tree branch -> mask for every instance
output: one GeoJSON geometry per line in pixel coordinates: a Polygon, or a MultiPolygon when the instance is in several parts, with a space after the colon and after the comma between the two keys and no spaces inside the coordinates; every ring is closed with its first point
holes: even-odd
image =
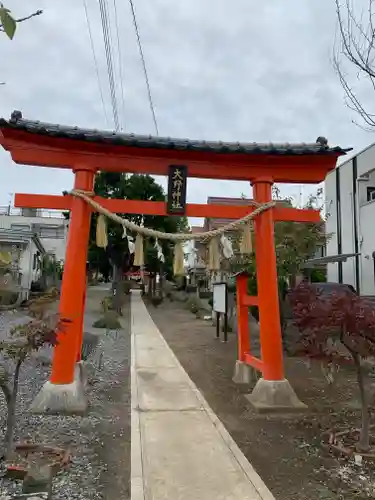
{"type": "MultiPolygon", "coordinates": [[[[30,19],[37,16],[41,15],[43,12],[43,10],[38,10],[33,13],[29,15],[22,18],[15,19],[13,20],[17,23],[20,23],[30,19]]],[[[5,31],[2,25],[0,23],[0,32],[4,32],[5,31]]]]}
{"type": "Polygon", "coordinates": [[[11,390],[6,382],[2,380],[0,380],[0,388],[2,391],[4,395],[7,405],[9,405],[11,400],[12,395],[12,391],[11,390]]]}
{"type": "MultiPolygon", "coordinates": [[[[340,38],[340,45],[338,49],[334,50],[333,63],[335,69],[346,96],[345,100],[347,107],[360,115],[365,125],[365,130],[372,131],[375,127],[375,115],[365,108],[353,87],[349,82],[347,75],[343,72],[342,57],[355,68],[357,81],[366,82],[375,92],[375,69],[374,65],[375,57],[375,30],[373,16],[374,0],[368,0],[368,6],[367,13],[360,15],[356,13],[351,0],[346,0],[342,6],[340,0],[335,0],[338,25],[338,30],[340,38]]],[[[356,121],[352,121],[357,125],[356,121]]]]}
{"type": "Polygon", "coordinates": [[[9,406],[11,400],[12,394],[12,392],[8,384],[8,374],[6,369],[4,366],[0,366],[0,388],[2,391],[4,395],[7,405],[9,406]]]}

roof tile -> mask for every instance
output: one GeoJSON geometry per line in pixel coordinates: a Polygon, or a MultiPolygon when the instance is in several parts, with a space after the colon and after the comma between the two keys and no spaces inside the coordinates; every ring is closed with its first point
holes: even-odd
{"type": "Polygon", "coordinates": [[[325,138],[321,137],[314,143],[281,144],[273,143],[251,143],[202,141],[164,137],[158,137],[119,133],[111,131],[101,131],[94,129],[88,129],[71,126],[66,126],[23,119],[21,111],[13,111],[10,120],[0,119],[0,128],[11,128],[35,134],[92,142],[143,148],[179,150],[191,150],[203,152],[249,154],[286,155],[297,155],[314,154],[325,155],[329,154],[344,155],[353,148],[343,149],[339,147],[329,147],[325,138]]]}

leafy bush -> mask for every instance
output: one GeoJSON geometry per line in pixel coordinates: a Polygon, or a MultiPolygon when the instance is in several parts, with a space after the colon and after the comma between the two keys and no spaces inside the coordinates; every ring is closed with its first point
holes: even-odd
{"type": "Polygon", "coordinates": [[[113,310],[113,297],[111,296],[106,296],[108,297],[104,297],[102,301],[101,300],[102,311],[105,315],[108,311],[113,310]]]}
{"type": "Polygon", "coordinates": [[[92,326],[95,328],[102,328],[114,330],[122,328],[121,327],[120,323],[119,323],[117,314],[113,311],[109,311],[104,314],[104,316],[95,321],[92,326]]]}
{"type": "Polygon", "coordinates": [[[159,306],[163,301],[163,298],[161,296],[157,296],[155,297],[151,297],[151,302],[154,306],[155,307],[159,306]]]}
{"type": "Polygon", "coordinates": [[[186,303],[189,310],[194,314],[198,313],[201,307],[200,307],[201,305],[199,299],[196,297],[190,297],[186,303]]]}

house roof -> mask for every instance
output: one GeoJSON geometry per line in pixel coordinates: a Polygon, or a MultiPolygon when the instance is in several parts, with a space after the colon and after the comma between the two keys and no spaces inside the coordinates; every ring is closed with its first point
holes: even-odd
{"type": "Polygon", "coordinates": [[[111,131],[82,128],[42,122],[24,119],[20,111],[13,111],[10,120],[0,118],[0,128],[10,128],[35,134],[58,138],[62,138],[97,143],[143,148],[171,150],[188,150],[202,152],[259,155],[344,155],[353,148],[344,149],[340,147],[329,147],[327,140],[323,137],[319,137],[315,143],[278,143],[234,142],[209,141],[159,137],[148,135],[140,135],[119,133],[111,131]]]}
{"type": "Polygon", "coordinates": [[[38,249],[42,254],[47,253],[42,243],[39,238],[34,232],[30,231],[22,231],[24,230],[9,228],[11,229],[0,229],[0,242],[16,243],[25,245],[31,241],[33,241],[38,249]]]}
{"type": "MultiPolygon", "coordinates": [[[[247,206],[251,206],[252,199],[239,198],[219,197],[207,197],[207,204],[233,205],[247,206]]],[[[235,219],[225,218],[212,218],[210,219],[205,219],[205,223],[204,230],[211,230],[231,223],[235,219]]]]}

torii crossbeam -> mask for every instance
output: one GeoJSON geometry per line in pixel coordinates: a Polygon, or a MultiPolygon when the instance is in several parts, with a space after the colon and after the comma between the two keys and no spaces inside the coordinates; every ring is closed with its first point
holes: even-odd
{"type": "MultiPolygon", "coordinates": [[[[99,170],[166,175],[171,164],[187,165],[189,177],[250,181],[253,187],[255,201],[261,204],[271,201],[274,182],[301,183],[318,183],[323,181],[327,173],[335,168],[337,158],[349,151],[336,147],[331,149],[323,138],[312,144],[286,144],[226,143],[197,141],[134,135],[82,129],[24,120],[20,112],[13,112],[10,120],[0,119],[0,143],[18,164],[71,169],[75,176],[74,189],[92,192],[95,175],[99,170]]],[[[80,359],[86,279],[86,265],[91,209],[86,202],[77,197],[27,194],[19,194],[15,194],[15,205],[20,207],[70,210],[70,222],[59,310],[61,317],[71,321],[59,338],[59,344],[55,347],[50,381],[44,386],[33,405],[34,411],[72,412],[85,410],[86,406],[81,380],[75,376],[77,363],[80,359]]],[[[316,211],[277,206],[256,216],[254,223],[258,290],[256,301],[259,307],[262,360],[256,368],[261,367],[263,384],[277,392],[279,382],[283,382],[279,400],[291,401],[290,395],[293,391],[284,377],[274,238],[274,221],[320,222],[320,214],[316,211]]],[[[95,197],[99,204],[115,213],[141,213],[149,215],[167,215],[167,203],[150,201],[112,200],[95,197]]],[[[237,206],[187,204],[187,216],[198,217],[238,219],[250,212],[253,207],[237,206]]],[[[252,358],[245,356],[238,361],[240,367],[246,369],[252,358]]],[[[247,335],[239,320],[239,337],[247,335]]]]}

